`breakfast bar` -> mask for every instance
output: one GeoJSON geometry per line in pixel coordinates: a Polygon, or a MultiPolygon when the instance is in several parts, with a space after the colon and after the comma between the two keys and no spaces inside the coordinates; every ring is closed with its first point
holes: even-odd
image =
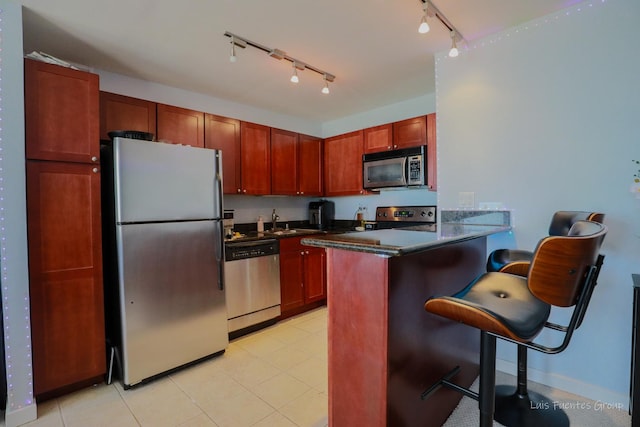
{"type": "Polygon", "coordinates": [[[485,269],[487,236],[509,230],[507,226],[441,224],[437,232],[423,231],[420,227],[366,231],[304,238],[301,243],[327,249],[329,425],[339,427],[344,426],[365,425],[369,427],[442,425],[456,406],[462,395],[452,390],[442,388],[425,400],[421,399],[421,393],[458,365],[461,369],[454,381],[464,387],[470,386],[478,375],[480,336],[476,330],[428,314],[423,307],[428,297],[435,295],[450,294],[462,288],[485,269]]]}

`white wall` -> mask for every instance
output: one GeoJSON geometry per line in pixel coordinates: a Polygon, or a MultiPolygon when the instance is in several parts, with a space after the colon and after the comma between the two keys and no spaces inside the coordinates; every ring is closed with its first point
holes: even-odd
{"type": "Polygon", "coordinates": [[[36,405],[33,398],[30,344],[29,295],[27,256],[24,145],[24,122],[22,28],[22,13],[20,5],[10,1],[0,0],[0,170],[0,262],[2,266],[0,277],[3,297],[2,308],[4,319],[5,355],[7,363],[8,395],[4,426],[15,426],[36,418],[36,405]]]}
{"type": "MultiPolygon", "coordinates": [[[[583,326],[579,329],[566,352],[552,356],[529,351],[530,378],[586,396],[614,403],[628,404],[630,357],[632,295],[631,274],[640,272],[640,201],[631,195],[629,188],[636,169],[631,160],[640,158],[640,83],[640,58],[637,54],[637,42],[640,38],[640,3],[636,0],[595,0],[584,2],[567,10],[504,32],[473,44],[455,60],[440,54],[436,62],[439,165],[439,207],[457,208],[459,192],[474,192],[476,203],[483,201],[502,202],[516,214],[515,245],[531,249],[546,232],[552,213],[558,209],[604,211],[609,231],[604,243],[605,263],[583,326]]],[[[499,347],[502,368],[514,368],[515,347],[506,344],[499,347]]]]}

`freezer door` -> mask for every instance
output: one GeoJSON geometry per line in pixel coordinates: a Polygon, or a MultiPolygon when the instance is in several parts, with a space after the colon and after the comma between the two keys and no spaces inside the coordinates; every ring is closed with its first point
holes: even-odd
{"type": "Polygon", "coordinates": [[[114,138],[113,145],[116,215],[116,222],[121,223],[222,218],[222,188],[221,151],[186,146],[121,138],[114,138]]]}
{"type": "Polygon", "coordinates": [[[224,287],[221,281],[223,276],[221,221],[196,221],[172,223],[130,224],[118,226],[118,256],[120,265],[119,278],[121,312],[123,381],[126,386],[135,384],[150,377],[225,349],[228,344],[228,334],[224,287]]]}

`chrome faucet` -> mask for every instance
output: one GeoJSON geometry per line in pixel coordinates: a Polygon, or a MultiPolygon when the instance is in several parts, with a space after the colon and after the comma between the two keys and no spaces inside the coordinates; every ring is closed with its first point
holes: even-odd
{"type": "Polygon", "coordinates": [[[280,219],[279,215],[276,214],[276,209],[273,209],[272,214],[272,231],[275,231],[276,229],[277,220],[280,219]]]}

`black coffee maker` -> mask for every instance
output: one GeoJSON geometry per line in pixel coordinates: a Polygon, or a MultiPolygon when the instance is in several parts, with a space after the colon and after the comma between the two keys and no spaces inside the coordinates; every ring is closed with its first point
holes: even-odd
{"type": "Polygon", "coordinates": [[[321,201],[309,202],[309,219],[311,227],[323,230],[330,227],[334,218],[335,210],[334,202],[325,200],[319,200],[321,201]]]}

